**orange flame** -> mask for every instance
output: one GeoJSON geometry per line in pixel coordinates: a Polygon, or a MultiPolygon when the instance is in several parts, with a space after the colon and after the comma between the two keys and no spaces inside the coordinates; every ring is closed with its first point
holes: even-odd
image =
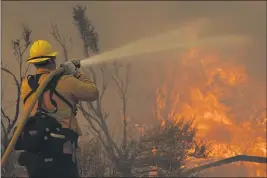
{"type": "MultiPolygon", "coordinates": [[[[214,52],[205,53],[199,49],[193,48],[181,56],[176,63],[167,64],[165,82],[157,91],[157,108],[156,112],[157,116],[160,120],[169,119],[174,121],[182,117],[190,118],[194,117],[199,131],[197,137],[210,141],[213,145],[212,156],[217,158],[228,157],[240,154],[266,156],[266,142],[265,138],[266,132],[266,113],[264,84],[258,83],[249,76],[245,66],[239,64],[237,58],[228,58],[222,57],[214,52]]],[[[265,165],[251,163],[237,164],[236,165],[246,167],[247,176],[266,176],[266,169],[265,165]]]]}

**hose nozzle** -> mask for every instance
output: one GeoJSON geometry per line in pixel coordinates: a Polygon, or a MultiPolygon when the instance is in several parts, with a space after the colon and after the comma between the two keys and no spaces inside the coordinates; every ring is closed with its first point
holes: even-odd
{"type": "Polygon", "coordinates": [[[64,72],[65,70],[64,74],[67,75],[71,75],[69,74],[73,75],[77,72],[78,68],[79,68],[81,67],[80,62],[79,60],[74,60],[70,61],[67,61],[60,65],[60,67],[64,68],[64,72]]]}

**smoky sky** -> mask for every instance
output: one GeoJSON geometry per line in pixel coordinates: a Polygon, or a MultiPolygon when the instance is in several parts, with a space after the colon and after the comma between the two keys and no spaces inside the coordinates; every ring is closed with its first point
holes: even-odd
{"type": "MultiPolygon", "coordinates": [[[[96,2],[90,1],[86,2],[72,1],[41,2],[33,1],[13,2],[3,1],[2,6],[2,62],[15,71],[19,70],[12,51],[11,41],[19,37],[21,23],[26,24],[32,31],[32,40],[44,39],[50,41],[57,51],[59,51],[59,58],[62,58],[62,52],[60,47],[51,36],[51,23],[56,24],[61,34],[65,37],[71,58],[83,59],[83,46],[78,32],[72,20],[72,7],[78,4],[87,5],[87,14],[99,34],[99,43],[100,51],[104,51],[118,47],[135,40],[156,34],[164,33],[167,31],[178,28],[182,24],[188,21],[203,18],[212,21],[206,32],[210,34],[244,34],[250,36],[252,43],[245,53],[244,58],[240,59],[240,63],[244,63],[248,70],[250,75],[257,80],[265,83],[266,73],[266,2],[237,2],[203,2],[205,1],[198,2],[170,1],[166,2],[160,1],[147,1],[143,2],[139,1],[124,1],[96,2]],[[70,36],[72,41],[72,45],[68,44],[70,36]]],[[[131,81],[132,95],[130,107],[134,107],[140,103],[147,104],[150,94],[153,99],[154,93],[149,88],[147,75],[156,71],[161,67],[160,59],[153,62],[148,62],[145,60],[134,60],[137,58],[153,58],[157,59],[161,57],[169,58],[163,54],[157,54],[148,56],[144,55],[133,58],[132,83],[131,81]]],[[[12,82],[3,80],[10,95],[14,92],[14,87],[12,87],[12,82]]],[[[141,115],[147,112],[147,107],[140,107],[138,111],[141,115]]],[[[111,107],[117,107],[117,113],[120,113],[120,104],[118,103],[111,107]]],[[[108,107],[111,100],[116,100],[111,95],[107,102],[108,107]]],[[[135,114],[136,111],[130,109],[129,112],[135,114]]],[[[27,57],[28,51],[25,56],[27,57]]]]}

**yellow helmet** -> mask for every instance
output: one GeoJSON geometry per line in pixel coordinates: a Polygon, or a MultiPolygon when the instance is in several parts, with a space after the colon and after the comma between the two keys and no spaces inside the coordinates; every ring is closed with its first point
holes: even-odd
{"type": "Polygon", "coordinates": [[[27,62],[34,64],[43,62],[51,58],[51,57],[55,57],[57,54],[57,52],[54,52],[50,43],[44,40],[36,40],[32,45],[30,49],[30,56],[27,60],[27,62]]]}

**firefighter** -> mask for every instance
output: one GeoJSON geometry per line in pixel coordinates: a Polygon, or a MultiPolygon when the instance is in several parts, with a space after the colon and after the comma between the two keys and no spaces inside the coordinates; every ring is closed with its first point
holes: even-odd
{"type": "MultiPolygon", "coordinates": [[[[25,127],[24,132],[24,137],[19,139],[18,143],[24,151],[21,155],[19,159],[22,165],[26,166],[30,178],[41,177],[78,177],[77,166],[75,156],[75,148],[77,148],[77,141],[79,136],[81,136],[81,131],[75,116],[77,111],[76,106],[79,101],[93,101],[98,99],[98,91],[94,83],[89,80],[82,72],[78,70],[79,65],[79,61],[71,61],[63,64],[66,70],[64,75],[57,77],[45,90],[31,112],[31,122],[35,121],[35,125],[30,128],[28,123],[25,127]],[[26,131],[28,131],[30,136],[26,137],[26,131]],[[37,130],[37,132],[32,132],[33,130],[37,130]],[[47,133],[44,133],[44,128],[47,133]]],[[[30,56],[27,62],[34,65],[36,69],[36,75],[30,75],[22,81],[21,96],[24,109],[32,102],[33,94],[42,82],[50,72],[56,69],[56,62],[57,52],[53,51],[51,44],[44,40],[37,40],[32,45],[30,49],[30,56]]]]}

